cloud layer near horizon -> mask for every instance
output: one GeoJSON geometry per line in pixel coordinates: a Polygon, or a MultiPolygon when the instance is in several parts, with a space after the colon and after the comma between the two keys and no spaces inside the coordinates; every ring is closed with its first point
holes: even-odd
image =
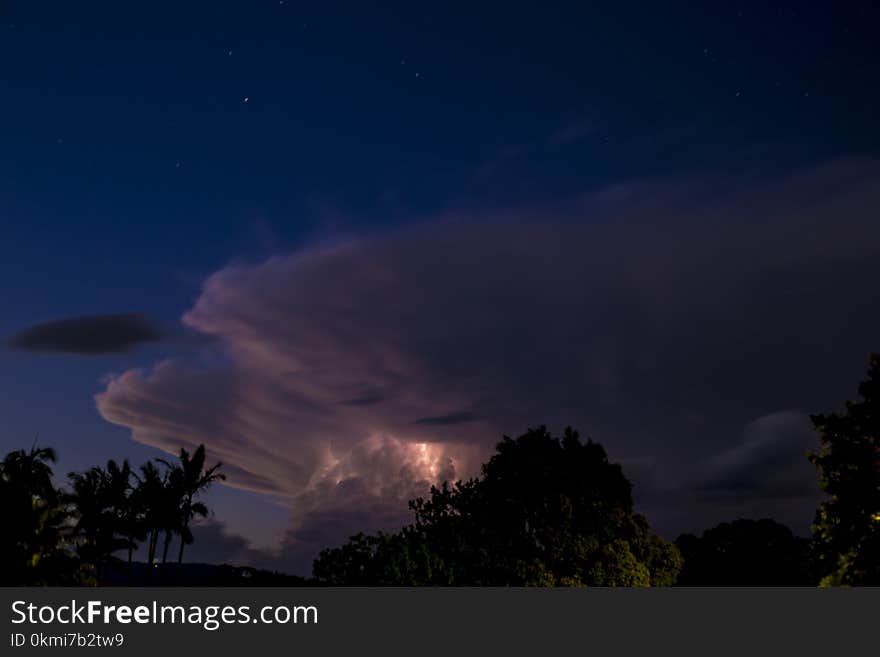
{"type": "Polygon", "coordinates": [[[279,497],[290,506],[292,521],[283,550],[293,568],[303,571],[317,550],[360,530],[393,529],[408,519],[405,501],[439,479],[472,475],[503,433],[514,434],[542,422],[557,430],[570,423],[604,444],[635,480],[638,502],[661,532],[680,532],[761,508],[803,529],[816,499],[804,453],[812,440],[804,413],[836,407],[853,392],[870,349],[880,349],[880,308],[875,281],[880,279],[880,165],[870,161],[843,161],[771,183],[721,186],[706,180],[621,187],[591,198],[577,211],[484,219],[463,218],[300,252],[253,265],[230,265],[211,276],[183,323],[213,339],[197,359],[162,361],[148,371],[132,370],[112,377],[96,401],[103,418],[131,429],[135,440],[169,451],[203,442],[226,466],[230,484],[279,497]]]}

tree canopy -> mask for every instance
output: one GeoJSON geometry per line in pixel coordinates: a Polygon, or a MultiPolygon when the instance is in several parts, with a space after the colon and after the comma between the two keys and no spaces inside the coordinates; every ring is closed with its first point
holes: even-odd
{"type": "Polygon", "coordinates": [[[505,436],[477,478],[432,488],[429,496],[410,502],[416,520],[396,534],[358,535],[339,548],[324,550],[314,564],[315,579],[330,584],[508,586],[512,585],[631,586],[668,585],[674,583],[682,561],[674,545],[650,533],[646,519],[633,511],[632,487],[619,465],[610,462],[603,447],[590,440],[582,443],[577,432],[569,428],[558,439],[541,426],[513,439],[505,436]]]}
{"type": "Polygon", "coordinates": [[[164,536],[162,563],[166,562],[170,542],[175,535],[179,538],[178,564],[182,560],[183,546],[194,541],[190,525],[193,518],[208,516],[208,508],[196,498],[224,475],[218,472],[221,464],[205,467],[205,446],[199,446],[192,455],[181,449],[179,464],[159,459],[144,464],[137,475],[128,462],[108,461],[106,468],[94,466],[82,472],[68,473],[69,489],[55,487],[53,467],[56,457],[54,449],[34,447],[30,451],[20,450],[10,452],[0,463],[0,495],[5,511],[4,526],[0,536],[0,585],[83,585],[102,583],[109,565],[121,561],[118,554],[127,552],[129,576],[132,572],[133,552],[141,542],[148,539],[148,574],[152,574],[160,536],[164,536]]]}
{"type": "Polygon", "coordinates": [[[844,412],[812,415],[811,419],[820,436],[820,449],[809,457],[818,471],[821,489],[830,496],[818,509],[813,528],[813,543],[816,561],[825,585],[880,585],[880,354],[871,354],[867,378],[858,387],[859,400],[846,402],[844,412]]]}
{"type": "Polygon", "coordinates": [[[810,567],[808,539],[795,536],[788,527],[770,519],[739,519],[729,523],[722,523],[706,531],[699,537],[686,533],[675,540],[684,560],[677,584],[684,586],[806,586],[815,584],[810,567]]]}
{"type": "MultiPolygon", "coordinates": [[[[795,536],[788,528],[770,519],[725,522],[698,535],[684,534],[673,544],[652,533],[646,519],[634,510],[632,486],[619,464],[610,461],[604,447],[569,428],[558,438],[541,425],[515,438],[504,436],[476,478],[432,486],[428,495],[409,501],[414,520],[395,533],[357,534],[340,546],[323,550],[313,564],[314,583],[327,585],[422,586],[523,586],[816,585],[880,585],[880,354],[870,358],[867,378],[858,386],[858,400],[846,402],[844,412],[810,415],[820,438],[820,449],[808,456],[818,471],[820,487],[828,496],[816,512],[811,540],[795,536]]],[[[181,448],[177,460],[154,459],[134,469],[126,460],[68,474],[68,487],[55,486],[55,450],[36,446],[9,452],[0,462],[0,495],[6,516],[0,538],[0,585],[95,584],[107,580],[106,571],[127,553],[129,584],[134,571],[133,552],[144,544],[148,562],[138,569],[169,584],[167,563],[172,539],[178,538],[177,564],[182,563],[185,546],[194,541],[191,522],[210,513],[199,497],[223,476],[220,463],[208,467],[204,445],[191,452],[181,448]]],[[[118,584],[121,572],[115,568],[111,578],[118,584]]]]}
{"type": "Polygon", "coordinates": [[[53,472],[52,464],[57,460],[53,449],[34,446],[30,451],[19,450],[8,453],[0,464],[0,499],[3,503],[4,515],[4,526],[0,536],[0,583],[7,585],[35,585],[76,583],[76,565],[68,548],[66,535],[70,517],[52,480],[53,472]]]}

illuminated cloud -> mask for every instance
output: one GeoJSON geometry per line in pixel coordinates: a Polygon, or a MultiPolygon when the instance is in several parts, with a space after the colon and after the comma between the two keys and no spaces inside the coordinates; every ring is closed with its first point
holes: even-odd
{"type": "MultiPolygon", "coordinates": [[[[784,410],[786,419],[825,409],[849,396],[880,333],[880,306],[874,281],[880,280],[880,189],[877,163],[849,160],[768,184],[733,185],[706,195],[712,181],[625,186],[590,198],[565,217],[461,218],[377,237],[352,240],[250,265],[229,265],[208,278],[184,325],[213,339],[197,360],[168,361],[113,377],[96,400],[102,416],[131,430],[136,440],[169,451],[203,442],[226,466],[231,485],[274,495],[290,506],[292,521],[284,547],[301,566],[321,548],[359,530],[392,529],[408,518],[405,501],[438,480],[473,475],[500,436],[544,423],[556,430],[569,423],[606,445],[612,457],[633,464],[637,498],[653,523],[668,533],[687,529],[688,488],[706,487],[704,470],[740,443],[746,424],[784,410]]],[[[796,441],[777,443],[748,443],[736,458],[757,460],[761,445],[792,451],[796,441]]],[[[766,467],[724,470],[737,485],[748,488],[750,474],[766,476],[766,467]]],[[[805,504],[791,511],[805,526],[813,512],[805,504]]],[[[781,426],[768,420],[752,431],[773,432],[781,426]]],[[[804,468],[786,472],[796,478],[810,475],[804,468]]]]}

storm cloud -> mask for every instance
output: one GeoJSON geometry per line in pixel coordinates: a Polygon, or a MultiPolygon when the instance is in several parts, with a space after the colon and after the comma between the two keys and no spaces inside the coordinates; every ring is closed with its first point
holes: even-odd
{"type": "Polygon", "coordinates": [[[473,475],[499,438],[542,423],[557,431],[569,423],[602,443],[635,481],[637,502],[655,527],[669,535],[753,512],[781,510],[799,532],[812,518],[814,475],[804,457],[811,434],[805,414],[837,407],[852,394],[871,350],[880,348],[880,221],[880,165],[851,159],[771,181],[719,185],[708,179],[628,185],[587,197],[570,209],[488,218],[458,217],[392,233],[322,246],[254,264],[229,265],[211,276],[183,323],[212,339],[198,360],[172,360],[113,376],[96,401],[105,419],[130,429],[135,440],[171,452],[203,442],[227,466],[228,484],[276,496],[291,508],[291,526],[282,549],[303,569],[317,550],[359,530],[393,529],[408,518],[405,501],[439,480],[473,475]]]}
{"type": "Polygon", "coordinates": [[[24,329],[13,336],[9,341],[10,346],[16,349],[35,352],[59,352],[83,355],[98,355],[127,352],[139,344],[158,341],[165,336],[143,313],[118,314],[90,315],[61,319],[38,324],[24,329]]]}

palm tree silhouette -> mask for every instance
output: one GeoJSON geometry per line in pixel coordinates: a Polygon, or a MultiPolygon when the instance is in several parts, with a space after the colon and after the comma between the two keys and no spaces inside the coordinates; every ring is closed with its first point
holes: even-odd
{"type": "Polygon", "coordinates": [[[73,506],[76,519],[72,534],[78,539],[77,552],[82,562],[93,569],[98,581],[103,573],[104,561],[112,550],[112,536],[113,526],[108,517],[105,498],[105,485],[106,475],[100,467],[95,466],[82,473],[70,473],[69,478],[73,491],[65,497],[73,506]]]}
{"type": "Polygon", "coordinates": [[[122,548],[127,550],[128,575],[130,584],[133,576],[133,554],[139,543],[145,539],[147,532],[145,518],[147,506],[136,473],[132,470],[128,461],[124,460],[121,468],[112,459],[108,464],[107,472],[111,482],[112,496],[117,501],[118,531],[122,544],[122,548]]]}
{"type": "Polygon", "coordinates": [[[58,493],[52,482],[53,472],[51,464],[57,461],[57,456],[55,450],[51,448],[39,448],[34,445],[29,452],[22,449],[8,453],[0,465],[0,475],[5,481],[30,492],[35,498],[39,498],[47,502],[58,502],[58,493]]]}
{"type": "Polygon", "coordinates": [[[163,472],[151,461],[142,465],[136,494],[136,499],[143,505],[142,530],[148,538],[148,579],[151,581],[160,534],[173,526],[176,507],[173,502],[169,489],[169,475],[167,470],[163,472]]]}
{"type": "MultiPolygon", "coordinates": [[[[191,456],[186,449],[180,449],[179,466],[163,461],[169,469],[171,486],[178,503],[175,530],[180,535],[180,541],[177,564],[181,564],[185,546],[194,542],[190,522],[196,517],[207,517],[209,510],[203,503],[195,501],[196,496],[208,489],[214,482],[225,480],[225,475],[218,472],[222,465],[218,463],[209,468],[205,469],[206,455],[205,445],[201,443],[191,456]]],[[[166,542],[165,552],[168,546],[166,542]]]]}
{"type": "Polygon", "coordinates": [[[52,480],[53,474],[52,465],[56,460],[56,453],[50,448],[40,448],[34,445],[30,451],[18,450],[8,453],[0,463],[0,494],[4,507],[4,530],[0,536],[0,582],[7,584],[43,584],[60,579],[64,570],[62,563],[69,561],[65,534],[68,526],[68,513],[52,480]]]}
{"type": "Polygon", "coordinates": [[[128,548],[130,561],[134,544],[130,522],[132,490],[131,479],[133,474],[127,460],[121,466],[111,459],[105,469],[95,466],[82,473],[70,472],[69,477],[73,491],[67,497],[76,509],[76,522],[73,534],[81,539],[77,549],[83,561],[93,567],[98,581],[102,580],[107,564],[114,559],[114,552],[128,548]]]}

